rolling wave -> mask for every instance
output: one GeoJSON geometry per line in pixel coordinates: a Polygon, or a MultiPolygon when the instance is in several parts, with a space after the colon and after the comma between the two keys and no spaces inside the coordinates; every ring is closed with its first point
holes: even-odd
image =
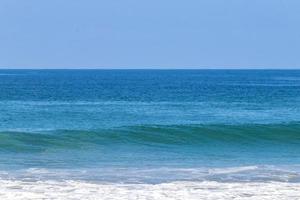
{"type": "Polygon", "coordinates": [[[141,126],[121,127],[112,129],[92,130],[63,130],[20,132],[4,131],[0,132],[0,151],[26,152],[27,151],[41,151],[52,148],[61,149],[95,148],[98,146],[129,145],[164,146],[164,145],[173,146],[179,145],[196,146],[202,146],[214,144],[231,145],[270,145],[279,144],[300,145],[300,124],[270,124],[266,125],[252,124],[248,125],[179,125],[165,126],[147,125],[141,126]]]}

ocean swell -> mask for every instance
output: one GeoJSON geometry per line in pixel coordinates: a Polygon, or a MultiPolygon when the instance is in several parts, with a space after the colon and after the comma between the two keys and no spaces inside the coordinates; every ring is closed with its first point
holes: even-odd
{"type": "Polygon", "coordinates": [[[150,125],[125,127],[121,127],[112,129],[92,130],[64,130],[19,132],[13,131],[4,131],[0,132],[0,152],[11,152],[42,151],[52,149],[74,149],[86,147],[96,148],[98,146],[130,145],[135,146],[178,146],[176,145],[198,147],[209,145],[240,145],[247,146],[290,145],[295,146],[300,145],[300,124],[249,124],[243,125],[184,125],[162,126],[150,125]]]}

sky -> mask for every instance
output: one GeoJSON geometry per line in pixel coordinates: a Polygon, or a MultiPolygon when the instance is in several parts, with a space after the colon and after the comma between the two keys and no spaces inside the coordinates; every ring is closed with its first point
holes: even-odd
{"type": "Polygon", "coordinates": [[[43,69],[50,68],[166,68],[260,68],[300,68],[300,0],[153,0],[12,0],[0,0],[0,68],[39,68],[43,69]]]}

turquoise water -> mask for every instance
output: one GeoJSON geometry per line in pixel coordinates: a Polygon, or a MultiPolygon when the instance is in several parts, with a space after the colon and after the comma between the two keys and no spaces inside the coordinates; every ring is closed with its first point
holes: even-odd
{"type": "Polygon", "coordinates": [[[292,70],[114,70],[0,70],[0,178],[20,179],[74,179],[113,182],[148,182],[152,183],[179,180],[253,181],[281,181],[300,182],[300,71],[292,70]]]}

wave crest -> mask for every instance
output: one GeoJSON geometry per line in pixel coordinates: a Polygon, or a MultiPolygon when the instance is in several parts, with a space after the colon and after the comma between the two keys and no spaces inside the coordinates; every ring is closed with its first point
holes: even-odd
{"type": "Polygon", "coordinates": [[[149,125],[143,126],[121,127],[120,128],[96,130],[60,130],[32,132],[14,132],[4,131],[0,132],[0,151],[17,151],[36,150],[38,151],[49,148],[56,148],[60,149],[90,147],[113,145],[192,145],[197,146],[214,144],[241,145],[247,145],[290,144],[300,144],[300,124],[274,124],[264,125],[253,124],[249,125],[184,125],[162,126],[149,125]]]}

